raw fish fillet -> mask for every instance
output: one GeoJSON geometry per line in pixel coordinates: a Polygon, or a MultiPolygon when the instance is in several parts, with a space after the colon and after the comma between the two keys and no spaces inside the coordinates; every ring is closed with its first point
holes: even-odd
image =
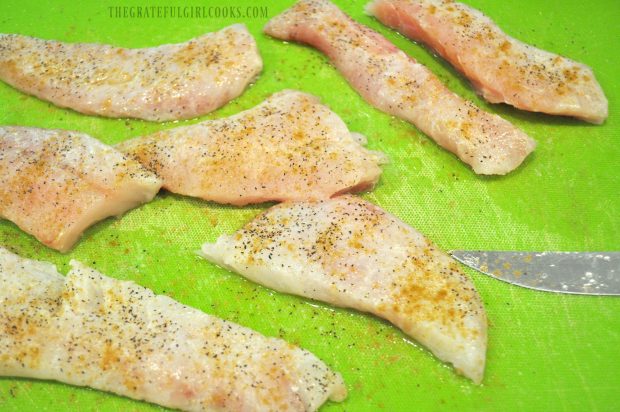
{"type": "Polygon", "coordinates": [[[455,154],[478,174],[506,174],[519,166],[535,146],[535,142],[512,124],[496,115],[484,111],[450,91],[430,70],[407,55],[378,33],[354,21],[328,0],[301,0],[288,10],[270,20],[264,30],[268,34],[279,39],[296,41],[308,44],[324,52],[357,92],[368,102],[382,111],[399,117],[412,123],[446,149],[455,154]]]}
{"type": "Polygon", "coordinates": [[[241,94],[249,83],[255,79],[262,69],[262,62],[254,39],[244,25],[236,24],[180,44],[169,44],[150,48],[130,49],[98,44],[73,44],[13,34],[0,34],[0,79],[20,90],[61,107],[66,107],[85,114],[109,117],[126,117],[157,121],[162,121],[193,118],[213,111],[241,94]]]}
{"type": "Polygon", "coordinates": [[[341,119],[312,95],[290,90],[286,90],[273,95],[256,107],[227,118],[207,121],[194,125],[165,130],[148,136],[136,138],[119,144],[117,148],[131,156],[162,178],[165,189],[177,193],[235,205],[272,201],[325,199],[335,194],[372,188],[381,174],[380,164],[387,162],[384,154],[364,149],[365,137],[349,131],[341,119]]]}
{"type": "Polygon", "coordinates": [[[455,261],[413,228],[376,206],[357,197],[347,195],[320,202],[283,203],[266,211],[233,235],[221,235],[214,244],[207,243],[202,246],[201,255],[212,262],[239,273],[253,281],[282,292],[303,296],[335,305],[372,313],[388,320],[426,347],[440,359],[454,365],[456,371],[479,383],[483,380],[487,339],[487,323],[484,307],[471,281],[464,275],[455,261]]]}
{"type": "Polygon", "coordinates": [[[133,159],[87,135],[80,132],[22,127],[0,127],[0,218],[8,219],[49,247],[65,252],[71,248],[86,228],[107,217],[119,215],[152,199],[161,188],[161,181],[133,159]]]}
{"type": "Polygon", "coordinates": [[[21,258],[0,247],[0,337],[0,375],[54,380],[80,386],[86,386],[169,407],[190,411],[314,411],[328,399],[343,400],[347,392],[341,377],[312,354],[278,339],[266,337],[252,330],[204,313],[130,282],[114,280],[72,259],[70,271],[66,277],[60,276],[53,264],[21,258]]]}
{"type": "Polygon", "coordinates": [[[507,35],[490,19],[479,11],[464,4],[448,0],[376,0],[367,5],[367,11],[388,26],[397,30],[411,39],[425,43],[453,65],[470,80],[478,92],[488,101],[494,103],[506,103],[523,110],[559,115],[573,116],[594,123],[601,123],[608,117],[608,102],[591,69],[586,65],[524,43],[507,35]]]}

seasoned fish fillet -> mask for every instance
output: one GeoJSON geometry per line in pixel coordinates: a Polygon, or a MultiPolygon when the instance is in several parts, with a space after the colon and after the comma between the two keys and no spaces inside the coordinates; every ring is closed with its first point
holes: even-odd
{"type": "Polygon", "coordinates": [[[573,116],[594,123],[602,123],[608,116],[608,102],[591,69],[586,65],[526,44],[507,35],[490,19],[479,11],[464,4],[448,0],[375,0],[367,6],[367,11],[388,26],[394,28],[411,39],[425,43],[453,65],[470,80],[476,89],[484,98],[493,103],[507,103],[520,109],[551,114],[573,116]]]}
{"type": "Polygon", "coordinates": [[[303,296],[335,305],[372,313],[388,320],[426,347],[440,359],[453,364],[456,370],[477,383],[482,381],[484,371],[487,336],[486,314],[482,303],[472,283],[461,271],[457,263],[414,229],[378,207],[357,197],[347,195],[320,202],[283,203],[268,210],[231,236],[222,235],[214,244],[203,244],[201,254],[204,258],[241,274],[253,281],[282,292],[303,296]]]}
{"type": "Polygon", "coordinates": [[[67,107],[82,113],[110,117],[127,117],[158,121],[194,118],[215,110],[242,93],[246,87],[262,70],[262,62],[254,39],[243,25],[238,24],[179,44],[169,44],[151,48],[129,49],[97,44],[72,44],[12,34],[0,34],[0,78],[19,90],[51,102],[60,107],[67,107]]]}
{"type": "Polygon", "coordinates": [[[64,279],[52,264],[21,258],[0,247],[0,330],[4,331],[0,336],[0,375],[55,380],[79,386],[86,386],[169,407],[190,411],[314,411],[328,399],[341,400],[346,396],[346,390],[341,377],[312,354],[278,339],[265,337],[250,329],[206,314],[132,283],[111,279],[75,261],[71,261],[71,270],[64,279]]]}
{"type": "Polygon", "coordinates": [[[470,165],[477,174],[505,174],[519,166],[535,146],[535,142],[523,132],[498,116],[483,111],[468,101],[464,100],[445,87],[433,73],[400,50],[381,35],[354,21],[328,0],[301,0],[291,8],[272,19],[264,29],[267,34],[285,40],[294,40],[314,46],[326,54],[354,88],[370,103],[384,112],[400,117],[412,123],[446,149],[454,153],[464,162],[470,165]]]}
{"type": "Polygon", "coordinates": [[[118,149],[132,156],[163,179],[165,188],[173,192],[222,203],[238,205],[271,201],[324,199],[338,193],[363,190],[374,186],[381,173],[380,164],[387,160],[382,153],[367,150],[361,145],[366,142],[363,136],[351,133],[339,117],[315,97],[301,92],[287,90],[274,94],[258,106],[228,118],[206,121],[195,125],[175,128],[118,144],[118,149]]]}
{"type": "Polygon", "coordinates": [[[63,252],[68,251],[78,239],[84,230],[96,222],[110,216],[116,216],[152,199],[161,187],[161,181],[137,162],[114,149],[85,134],[72,131],[17,127],[0,127],[0,217],[10,220],[48,246],[63,252]]]}

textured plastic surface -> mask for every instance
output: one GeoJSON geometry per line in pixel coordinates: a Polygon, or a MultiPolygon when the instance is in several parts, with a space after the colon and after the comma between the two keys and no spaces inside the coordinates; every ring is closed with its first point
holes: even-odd
{"type": "MultiPolygon", "coordinates": [[[[245,22],[256,37],[266,66],[260,78],[244,95],[203,119],[227,116],[258,104],[270,94],[284,88],[294,88],[316,94],[345,120],[351,130],[367,134],[370,148],[385,151],[391,159],[376,190],[364,196],[392,212],[447,249],[520,250],[620,250],[620,132],[618,68],[620,64],[620,4],[615,0],[588,2],[574,0],[505,2],[489,0],[470,0],[515,37],[591,65],[610,100],[610,117],[602,127],[574,120],[522,112],[507,106],[485,104],[448,64],[362,13],[365,1],[337,1],[355,19],[383,33],[399,47],[431,68],[452,90],[515,123],[538,141],[538,149],[519,169],[506,177],[481,177],[407,123],[381,113],[363,101],[321,54],[309,48],[268,38],[260,32],[266,21],[292,3],[288,0],[160,2],[178,6],[235,7],[235,15],[224,18],[112,18],[107,5],[92,1],[0,1],[0,31],[75,42],[99,42],[128,47],[146,47],[168,42],[179,42],[239,21],[245,22]],[[248,5],[267,7],[268,17],[240,17],[248,5]]],[[[118,219],[108,219],[90,228],[74,250],[64,256],[44,247],[7,221],[0,222],[0,243],[23,255],[55,262],[65,273],[69,259],[76,258],[115,278],[129,279],[194,307],[253,328],[270,336],[279,336],[312,351],[343,375],[351,392],[346,402],[326,404],[324,411],[494,410],[618,410],[620,406],[620,298],[556,295],[518,288],[468,270],[485,302],[490,324],[488,364],[483,386],[476,386],[447,368],[389,324],[370,316],[275,293],[199,259],[194,253],[203,241],[213,241],[219,234],[232,232],[269,205],[240,208],[222,206],[161,192],[154,201],[118,219]]],[[[54,107],[0,83],[0,124],[76,129],[111,143],[176,125],[90,117],[54,107]]],[[[51,382],[4,378],[0,380],[0,409],[10,411],[79,410],[92,411],[152,410],[158,407],[99,392],[51,382]]],[[[112,6],[144,6],[151,3],[122,1],[112,6]]]]}

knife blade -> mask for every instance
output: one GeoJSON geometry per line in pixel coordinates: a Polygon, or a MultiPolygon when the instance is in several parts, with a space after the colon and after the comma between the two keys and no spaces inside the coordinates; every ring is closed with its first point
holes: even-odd
{"type": "Polygon", "coordinates": [[[462,263],[480,272],[505,282],[532,289],[551,292],[574,294],[599,295],[620,295],[620,252],[548,252],[492,251],[478,251],[457,250],[449,252],[453,257],[462,263]]]}

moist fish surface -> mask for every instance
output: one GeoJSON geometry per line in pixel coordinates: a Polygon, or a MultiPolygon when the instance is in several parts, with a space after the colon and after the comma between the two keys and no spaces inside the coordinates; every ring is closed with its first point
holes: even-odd
{"type": "Polygon", "coordinates": [[[180,44],[168,44],[150,48],[130,49],[98,44],[77,44],[41,39],[15,34],[0,34],[0,79],[20,90],[61,107],[66,107],[85,114],[109,117],[124,117],[158,121],[188,119],[211,112],[241,94],[250,82],[254,80],[262,69],[262,62],[254,39],[244,25],[236,24],[180,44]]]}
{"type": "Polygon", "coordinates": [[[279,39],[301,42],[315,47],[327,55],[331,61],[360,95],[372,105],[387,113],[409,121],[447,150],[455,154],[478,174],[505,174],[517,168],[535,147],[535,142],[522,131],[497,115],[486,112],[452,92],[426,67],[407,55],[378,33],[354,21],[336,6],[327,0],[301,0],[289,9],[269,21],[264,30],[268,34],[279,39]]]}
{"type": "Polygon", "coordinates": [[[507,35],[488,17],[481,12],[465,4],[447,0],[375,0],[367,5],[366,10],[383,23],[415,41],[419,41],[429,46],[468,78],[479,93],[491,103],[506,103],[523,110],[559,115],[573,116],[594,123],[601,123],[608,117],[608,102],[591,68],[568,58],[529,45],[507,35]]]}
{"type": "Polygon", "coordinates": [[[120,143],[117,148],[131,156],[161,177],[167,190],[216,202],[237,205],[270,201],[301,200],[317,200],[327,198],[335,194],[372,188],[382,174],[379,165],[386,162],[385,154],[364,149],[365,137],[356,133],[351,133],[341,119],[313,95],[286,89],[271,96],[258,106],[227,118],[206,121],[195,125],[174,128],[120,143]]]}
{"type": "Polygon", "coordinates": [[[204,313],[130,282],[112,279],[73,260],[67,277],[62,277],[51,263],[24,259],[0,247],[0,328],[4,331],[0,336],[0,376],[54,380],[80,386],[87,386],[125,396],[187,411],[315,411],[328,399],[341,400],[346,396],[346,389],[341,377],[312,354],[280,339],[266,337],[252,330],[204,313]]]}
{"type": "Polygon", "coordinates": [[[119,215],[152,199],[161,188],[161,181],[137,162],[114,149],[85,134],[72,131],[7,126],[0,128],[0,216],[11,221],[49,247],[65,252],[73,246],[86,228],[107,217],[119,215]]]}
{"type": "Polygon", "coordinates": [[[282,203],[267,210],[234,234],[220,236],[215,243],[205,243],[199,253],[207,259],[272,289],[374,314],[388,320],[426,347],[440,359],[453,365],[457,371],[479,384],[483,379],[487,340],[487,321],[483,304],[471,281],[461,272],[458,263],[418,232],[397,218],[374,205],[355,196],[343,195],[326,201],[282,203]]]}

